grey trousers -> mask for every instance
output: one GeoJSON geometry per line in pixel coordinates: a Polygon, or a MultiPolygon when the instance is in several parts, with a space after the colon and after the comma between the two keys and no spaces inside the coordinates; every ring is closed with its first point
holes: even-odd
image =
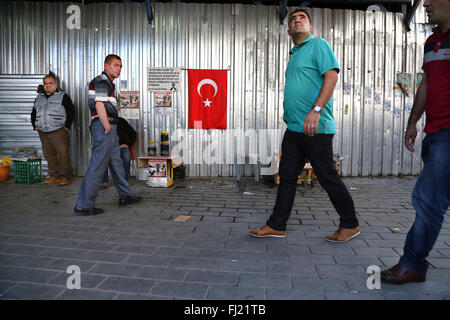
{"type": "Polygon", "coordinates": [[[101,185],[103,176],[106,169],[109,166],[119,197],[124,197],[133,195],[125,176],[125,172],[120,155],[119,138],[117,132],[117,125],[111,123],[111,130],[105,135],[104,128],[100,121],[94,121],[91,126],[91,132],[93,145],[91,159],[80,188],[76,204],[76,208],[90,209],[94,208],[96,198],[101,185]]]}
{"type": "Polygon", "coordinates": [[[70,150],[70,134],[63,128],[59,129],[51,132],[44,132],[38,131],[39,135],[42,145],[43,154],[47,161],[48,165],[48,172],[50,177],[61,178],[71,178],[70,150]]]}

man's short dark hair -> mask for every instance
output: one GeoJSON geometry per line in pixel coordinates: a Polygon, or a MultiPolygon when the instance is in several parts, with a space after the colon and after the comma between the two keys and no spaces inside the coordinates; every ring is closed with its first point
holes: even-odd
{"type": "Polygon", "coordinates": [[[44,76],[43,81],[47,78],[51,78],[55,81],[54,82],[58,84],[58,80],[56,76],[53,72],[50,72],[50,73],[44,76]]]}
{"type": "Polygon", "coordinates": [[[312,24],[312,21],[309,13],[306,9],[302,8],[297,8],[289,14],[288,20],[289,22],[291,18],[294,13],[300,12],[304,12],[307,16],[310,24],[312,24]]]}
{"type": "Polygon", "coordinates": [[[121,59],[118,55],[112,54],[108,54],[110,55],[106,56],[104,63],[107,64],[111,63],[113,59],[117,59],[121,61],[121,59]]]}

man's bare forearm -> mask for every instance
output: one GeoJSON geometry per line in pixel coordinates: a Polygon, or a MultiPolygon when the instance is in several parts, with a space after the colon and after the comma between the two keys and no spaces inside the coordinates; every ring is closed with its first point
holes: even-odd
{"type": "Polygon", "coordinates": [[[411,126],[415,126],[422,116],[425,110],[426,104],[426,98],[427,86],[426,75],[425,72],[423,78],[416,95],[410,115],[408,122],[408,127],[411,126]]]}
{"type": "Polygon", "coordinates": [[[324,80],[321,89],[317,98],[314,104],[315,105],[319,105],[323,107],[326,105],[332,96],[338,79],[338,76],[336,70],[332,69],[334,70],[330,70],[324,74],[324,80]]]}

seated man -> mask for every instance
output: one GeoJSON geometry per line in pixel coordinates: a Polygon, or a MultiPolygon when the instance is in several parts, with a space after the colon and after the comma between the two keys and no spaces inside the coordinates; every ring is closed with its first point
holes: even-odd
{"type": "MultiPolygon", "coordinates": [[[[119,137],[120,153],[121,158],[124,166],[125,172],[125,177],[127,181],[129,176],[131,159],[132,157],[131,151],[134,144],[136,140],[136,132],[124,118],[119,117],[118,119],[119,121],[117,129],[117,133],[119,137]]],[[[102,183],[101,189],[105,189],[109,187],[108,169],[106,168],[102,183]]]]}

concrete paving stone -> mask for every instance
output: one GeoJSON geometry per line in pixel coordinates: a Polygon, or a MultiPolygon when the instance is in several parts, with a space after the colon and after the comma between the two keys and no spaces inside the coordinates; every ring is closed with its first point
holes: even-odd
{"type": "Polygon", "coordinates": [[[241,259],[244,253],[244,252],[239,251],[225,250],[216,250],[204,249],[200,249],[198,257],[201,258],[223,259],[232,260],[241,259]]]}
{"type": "Polygon", "coordinates": [[[353,256],[345,255],[347,256],[338,255],[334,255],[333,257],[337,264],[340,265],[361,265],[365,266],[374,265],[382,265],[381,261],[378,257],[374,256],[353,256]]]}
{"type": "Polygon", "coordinates": [[[291,283],[291,279],[290,275],[282,274],[268,274],[246,273],[240,273],[238,283],[239,287],[248,287],[271,288],[284,288],[288,289],[292,287],[291,283]]]}
{"type": "MultiPolygon", "coordinates": [[[[447,258],[450,258],[450,248],[443,248],[445,247],[438,249],[437,251],[443,256],[447,258]]],[[[0,259],[1,261],[1,257],[0,259]]]]}
{"type": "Polygon", "coordinates": [[[296,289],[312,292],[319,292],[327,290],[344,290],[342,291],[348,290],[348,288],[345,281],[340,279],[329,279],[331,278],[321,279],[318,275],[317,277],[305,276],[297,276],[293,275],[292,278],[293,288],[296,289]]]}
{"type": "Polygon", "coordinates": [[[121,264],[105,263],[97,263],[94,267],[89,270],[89,274],[112,275],[117,276],[121,276],[134,277],[137,273],[142,267],[141,266],[121,264]]]}
{"type": "Polygon", "coordinates": [[[450,287],[450,270],[448,269],[443,269],[429,268],[426,275],[426,279],[432,281],[440,281],[440,282],[448,284],[450,287]]]}
{"type": "Polygon", "coordinates": [[[128,258],[124,261],[122,261],[126,264],[130,264],[148,266],[167,267],[172,258],[167,256],[145,255],[136,254],[132,254],[128,256],[128,258]]]}
{"type": "Polygon", "coordinates": [[[383,269],[386,268],[389,268],[395,265],[399,262],[399,258],[401,257],[378,257],[378,259],[383,263],[378,265],[383,269]]]}
{"type": "Polygon", "coordinates": [[[361,292],[363,293],[353,290],[349,290],[351,291],[324,291],[325,296],[327,300],[384,300],[384,296],[380,293],[376,291],[368,292],[361,292]]]}
{"type": "Polygon", "coordinates": [[[3,261],[1,255],[0,258],[0,264],[6,264],[13,266],[17,266],[35,268],[45,268],[49,265],[54,261],[57,259],[53,258],[43,257],[32,256],[22,255],[19,255],[15,256],[10,256],[8,260],[4,261],[3,261]]]}
{"type": "Polygon", "coordinates": [[[182,281],[186,278],[187,270],[185,270],[174,268],[149,267],[146,266],[139,270],[135,277],[143,278],[147,278],[155,280],[163,280],[178,281],[182,281]]]}
{"type": "Polygon", "coordinates": [[[263,300],[265,297],[265,289],[261,288],[246,288],[225,286],[221,286],[213,285],[208,290],[206,299],[217,300],[263,300]]]}
{"type": "Polygon", "coordinates": [[[424,294],[410,293],[390,292],[382,292],[382,297],[383,295],[384,300],[445,300],[445,297],[441,296],[442,295],[424,294]]]}
{"type": "MultiPolygon", "coordinates": [[[[360,235],[358,235],[357,239],[368,240],[382,240],[381,236],[377,233],[366,232],[363,228],[363,232],[360,233],[360,235]]],[[[367,241],[366,242],[367,244],[367,241]]]]}
{"type": "Polygon", "coordinates": [[[236,272],[209,271],[190,270],[187,274],[185,281],[186,283],[190,282],[201,283],[215,284],[224,285],[237,285],[238,273],[236,272]]]}
{"type": "Polygon", "coordinates": [[[230,234],[247,233],[250,228],[250,223],[242,223],[235,222],[231,223],[228,223],[229,228],[230,232],[229,232],[230,234]]]}
{"type": "Polygon", "coordinates": [[[12,281],[29,282],[44,283],[60,273],[57,271],[45,270],[37,268],[25,268],[14,266],[10,266],[6,267],[0,266],[0,279],[8,280],[12,281]]]}
{"type": "Polygon", "coordinates": [[[154,255],[161,256],[184,257],[198,257],[200,253],[200,249],[195,248],[185,248],[165,247],[159,247],[154,254],[154,255]]]}
{"type": "Polygon", "coordinates": [[[123,252],[137,254],[151,254],[155,253],[158,248],[153,246],[136,245],[132,244],[123,244],[115,247],[114,252],[123,252]]]}
{"type": "Polygon", "coordinates": [[[175,258],[171,258],[171,260],[169,264],[170,267],[190,269],[212,270],[216,270],[217,268],[218,263],[218,259],[195,258],[181,257],[177,257],[175,258]]]}
{"type": "Polygon", "coordinates": [[[3,250],[2,252],[8,254],[19,254],[26,255],[43,256],[47,256],[49,248],[45,247],[35,246],[26,245],[28,246],[22,245],[4,244],[0,247],[4,249],[3,250]]]}
{"type": "Polygon", "coordinates": [[[17,300],[44,300],[55,299],[61,292],[65,290],[65,287],[54,286],[39,284],[19,283],[5,292],[4,292],[0,299],[5,300],[10,300],[8,299],[17,300]]]}
{"type": "Polygon", "coordinates": [[[118,292],[138,293],[147,294],[151,291],[152,287],[155,285],[155,281],[151,280],[141,279],[122,277],[109,277],[100,285],[99,289],[104,290],[118,292]]]}
{"type": "Polygon", "coordinates": [[[188,240],[184,242],[183,248],[202,248],[219,250],[224,249],[225,245],[225,241],[215,240],[209,240],[200,242],[198,241],[192,240],[188,240]]]}
{"type": "Polygon", "coordinates": [[[278,254],[282,254],[280,253],[291,255],[298,255],[309,254],[310,252],[307,245],[296,244],[296,245],[285,244],[282,242],[278,243],[268,242],[267,249],[268,253],[278,254]]]}
{"type": "Polygon", "coordinates": [[[217,233],[221,233],[228,234],[230,231],[230,227],[227,225],[223,223],[219,223],[211,221],[204,221],[199,223],[198,222],[197,226],[194,231],[196,233],[202,234],[217,233]]]}
{"type": "Polygon", "coordinates": [[[336,221],[332,220],[305,220],[299,219],[301,220],[295,221],[296,220],[291,221],[291,224],[297,224],[297,222],[301,224],[302,225],[310,225],[321,226],[325,225],[332,226],[338,226],[338,222],[337,224],[336,221]]]}
{"type": "Polygon", "coordinates": [[[294,263],[278,262],[270,262],[272,263],[267,263],[267,273],[274,273],[298,275],[305,275],[316,276],[317,274],[316,270],[314,266],[315,265],[298,265],[294,263]]]}
{"type": "Polygon", "coordinates": [[[209,287],[208,285],[195,283],[183,283],[177,282],[159,281],[154,284],[151,290],[151,295],[171,298],[184,299],[205,299],[207,291],[209,287]]]}
{"type": "Polygon", "coordinates": [[[61,300],[110,300],[115,299],[119,294],[115,292],[109,292],[105,291],[85,289],[83,288],[81,289],[70,289],[72,290],[67,289],[55,298],[61,300]]]}
{"type": "Polygon", "coordinates": [[[146,240],[146,236],[134,236],[118,235],[114,234],[112,235],[107,235],[104,240],[105,242],[112,243],[117,243],[121,244],[126,243],[141,244],[146,240]]]}
{"type": "Polygon", "coordinates": [[[114,263],[121,263],[131,254],[127,253],[105,252],[103,251],[85,251],[80,257],[81,259],[91,261],[109,262],[114,263]]]}
{"type": "Polygon", "coordinates": [[[72,248],[72,249],[76,248],[80,245],[81,241],[77,240],[69,239],[62,239],[50,238],[41,243],[42,246],[50,247],[67,248],[72,248]]]}
{"type": "Polygon", "coordinates": [[[1,243],[17,244],[24,245],[30,244],[33,245],[41,245],[46,243],[47,237],[34,237],[30,236],[12,235],[7,235],[9,236],[5,236],[5,238],[0,240],[1,243]]]}
{"type": "MultiPolygon", "coordinates": [[[[416,216],[411,204],[411,192],[417,177],[363,178],[345,178],[345,182],[351,189],[362,231],[359,237],[346,243],[336,245],[326,242],[325,237],[337,228],[338,217],[323,188],[298,187],[293,214],[288,222],[287,237],[283,239],[254,239],[247,234],[249,230],[261,227],[270,216],[275,201],[277,189],[257,184],[250,178],[244,177],[239,184],[232,178],[213,178],[186,179],[167,189],[149,188],[131,178],[133,186],[152,206],[137,205],[123,209],[117,207],[117,195],[114,189],[99,194],[98,205],[107,210],[106,214],[90,217],[78,217],[71,213],[82,178],[74,178],[74,184],[64,189],[27,186],[17,186],[9,182],[0,185],[0,195],[14,191],[15,197],[8,196],[0,216],[0,263],[2,267],[57,272],[37,283],[38,277],[0,269],[0,274],[11,278],[0,277],[10,290],[30,277],[36,285],[57,283],[63,290],[55,299],[64,298],[67,293],[65,282],[69,276],[64,269],[69,261],[84,263],[102,273],[94,273],[82,266],[86,286],[96,286],[93,291],[112,293],[104,299],[126,299],[134,296],[138,299],[208,299],[215,296],[230,300],[243,290],[258,290],[260,299],[304,297],[305,291],[318,299],[355,299],[378,298],[389,299],[402,298],[422,299],[450,297],[450,293],[442,290],[448,282],[446,262],[450,248],[450,222],[444,223],[441,233],[428,259],[436,259],[436,266],[431,264],[427,276],[428,287],[413,285],[389,287],[369,292],[366,282],[368,276],[365,272],[368,265],[378,265],[382,270],[397,263],[408,231],[416,216]],[[147,294],[99,290],[107,279],[114,277],[154,281],[155,285],[147,294]],[[233,285],[217,285],[183,282],[189,271],[233,273],[238,274],[238,282],[233,285]],[[288,288],[275,288],[269,280],[268,287],[241,286],[241,274],[264,276],[281,275],[290,279],[288,288]],[[58,203],[49,201],[50,210],[43,211],[31,205],[24,212],[22,200],[31,194],[37,199],[57,199],[58,203]],[[198,213],[185,223],[175,223],[171,220],[184,212],[181,207],[190,207],[198,213]],[[125,252],[117,252],[116,247],[128,245],[156,248],[149,255],[129,249],[125,252]],[[137,273],[148,267],[149,277],[170,277],[164,270],[179,270],[180,275],[168,280],[147,278],[137,273]],[[103,264],[122,265],[124,275],[112,275],[103,264]],[[312,278],[311,283],[296,288],[296,278],[312,278]],[[300,220],[316,221],[309,225],[299,224],[300,220]],[[392,226],[398,226],[401,233],[392,233],[392,226]],[[320,279],[320,273],[328,272],[327,279],[320,279]],[[341,287],[335,288],[336,284],[326,280],[337,280],[341,287]],[[70,199],[70,206],[58,199],[70,199]],[[326,260],[322,261],[314,256],[323,256],[326,260]],[[95,233],[85,231],[95,229],[95,233]],[[343,255],[350,251],[353,255],[343,255]],[[82,246],[73,247],[74,243],[82,246]]],[[[96,295],[89,292],[87,296],[95,299],[96,295]]]]}
{"type": "MultiPolygon", "coordinates": [[[[106,277],[106,276],[95,275],[91,275],[86,273],[81,268],[80,281],[80,287],[83,289],[89,288],[92,289],[98,287],[101,283],[105,281],[106,277]]],[[[68,278],[74,274],[72,273],[67,273],[64,271],[59,274],[55,277],[48,281],[47,284],[51,284],[61,286],[67,286],[67,282],[68,278]]]]}
{"type": "Polygon", "coordinates": [[[325,298],[324,293],[320,291],[316,291],[310,292],[312,291],[297,288],[289,289],[270,288],[266,290],[266,299],[271,300],[324,300],[325,298]]]}
{"type": "Polygon", "coordinates": [[[446,258],[428,258],[429,263],[435,267],[441,269],[450,269],[450,259],[446,258]]]}
{"type": "Polygon", "coordinates": [[[442,296],[450,294],[450,286],[446,283],[440,281],[426,280],[425,282],[419,283],[410,283],[402,285],[397,285],[381,283],[381,289],[383,292],[391,292],[395,293],[396,292],[412,294],[433,294],[442,296]]]}
{"type": "Polygon", "coordinates": [[[251,251],[242,251],[242,260],[247,262],[251,262],[252,261],[258,263],[279,262],[288,262],[289,257],[288,254],[279,252],[281,253],[267,252],[266,253],[251,251]]]}
{"type": "Polygon", "coordinates": [[[332,256],[326,255],[309,254],[306,254],[302,255],[290,255],[289,258],[289,262],[298,265],[307,265],[326,264],[332,264],[332,265],[336,264],[336,263],[332,256]]]}
{"type": "Polygon", "coordinates": [[[96,263],[83,260],[71,259],[52,259],[47,262],[47,264],[46,268],[52,270],[66,271],[69,266],[74,265],[78,266],[80,268],[81,272],[85,272],[90,270],[96,263]]]}
{"type": "Polygon", "coordinates": [[[285,239],[288,244],[291,245],[299,244],[300,245],[321,245],[325,243],[326,241],[324,237],[320,236],[321,237],[316,236],[316,237],[295,236],[291,236],[291,233],[287,233],[287,235],[285,239]]]}
{"type": "Polygon", "coordinates": [[[355,247],[353,249],[356,255],[365,256],[389,256],[396,257],[400,255],[396,252],[396,251],[391,248],[368,247],[367,247],[355,247]]]}
{"type": "Polygon", "coordinates": [[[400,240],[376,240],[366,239],[367,244],[368,242],[369,247],[388,248],[399,247],[403,247],[404,243],[404,241],[400,240]]]}
{"type": "Polygon", "coordinates": [[[334,243],[323,243],[325,244],[319,246],[317,245],[311,245],[309,246],[310,252],[313,254],[326,255],[344,255],[342,256],[348,255],[353,256],[351,255],[355,255],[350,247],[342,246],[338,246],[334,243]]]}
{"type": "Polygon", "coordinates": [[[100,233],[76,232],[78,233],[76,233],[70,234],[70,238],[75,240],[94,241],[108,241],[108,237],[109,238],[112,236],[110,234],[100,233]]]}
{"type": "Polygon", "coordinates": [[[0,265],[5,266],[11,266],[16,265],[15,263],[11,262],[11,260],[19,256],[15,254],[1,254],[0,252],[0,265]]]}
{"type": "Polygon", "coordinates": [[[225,248],[226,250],[247,251],[251,251],[266,252],[267,250],[267,244],[259,242],[240,240],[233,240],[225,242],[225,248]]]}
{"type": "Polygon", "coordinates": [[[398,233],[388,232],[390,233],[378,233],[382,239],[387,240],[396,240],[403,241],[403,244],[406,238],[407,231],[403,230],[398,233]]]}
{"type": "Polygon", "coordinates": [[[266,264],[262,263],[249,262],[245,261],[237,260],[223,260],[219,259],[218,261],[217,259],[217,264],[215,270],[220,271],[232,271],[250,273],[254,272],[257,273],[262,273],[266,272],[266,264]]]}
{"type": "Polygon", "coordinates": [[[15,282],[5,281],[0,280],[0,300],[2,299],[3,293],[16,285],[16,283],[15,282]]]}
{"type": "Polygon", "coordinates": [[[358,278],[363,278],[365,279],[370,276],[366,272],[366,268],[360,265],[315,265],[316,270],[319,277],[324,277],[332,279],[340,279],[344,280],[358,278]]]}
{"type": "Polygon", "coordinates": [[[118,247],[118,243],[110,243],[89,241],[84,241],[80,242],[77,248],[82,249],[92,250],[101,251],[109,251],[114,249],[118,247]]]}
{"type": "Polygon", "coordinates": [[[168,300],[168,298],[164,297],[157,297],[149,295],[140,294],[130,293],[119,293],[115,298],[115,300],[134,300],[132,301],[139,300],[168,300]]]}

